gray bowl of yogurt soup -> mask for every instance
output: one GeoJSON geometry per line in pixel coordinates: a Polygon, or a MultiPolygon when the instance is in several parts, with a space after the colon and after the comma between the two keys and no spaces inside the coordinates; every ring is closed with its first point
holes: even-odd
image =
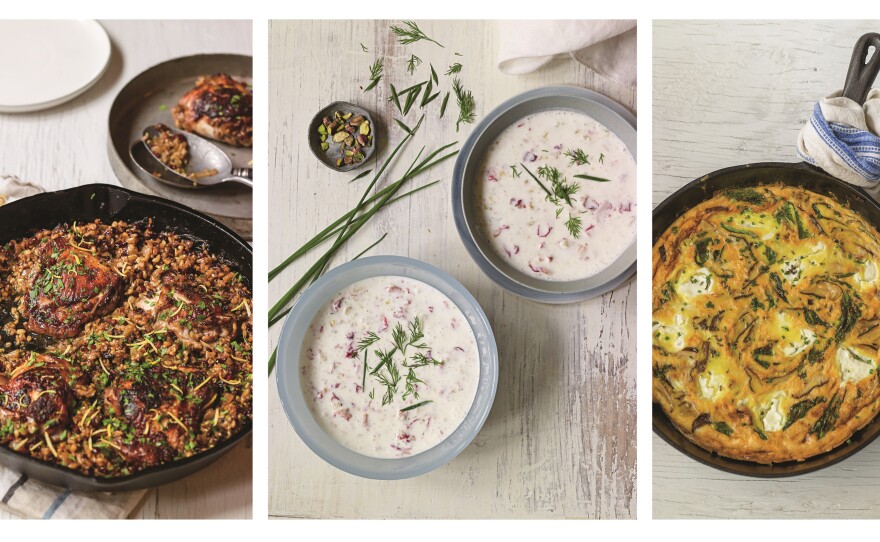
{"type": "Polygon", "coordinates": [[[488,319],[475,299],[458,281],[439,269],[419,261],[395,256],[379,256],[355,260],[330,270],[303,293],[286,320],[278,343],[277,383],[282,406],[297,434],[314,453],[335,467],[361,477],[390,480],[420,476],[451,461],[469,445],[485,422],[494,400],[498,376],[498,352],[488,319]]]}
{"type": "Polygon", "coordinates": [[[486,116],[467,139],[455,164],[452,193],[454,221],[465,247],[483,272],[505,289],[524,297],[543,303],[569,303],[589,299],[616,288],[635,274],[636,264],[636,159],[637,151],[635,117],[622,106],[600,94],[579,87],[555,86],[531,90],[505,101],[486,116]]]}

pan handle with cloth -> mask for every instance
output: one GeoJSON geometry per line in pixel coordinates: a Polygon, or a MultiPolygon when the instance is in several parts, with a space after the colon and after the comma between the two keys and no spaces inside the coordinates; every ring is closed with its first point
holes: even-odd
{"type": "Polygon", "coordinates": [[[832,93],[815,104],[812,115],[798,136],[798,155],[807,162],[822,169],[833,176],[864,189],[876,200],[880,194],[880,90],[871,88],[880,70],[880,33],[867,33],[858,40],[854,48],[843,90],[832,93]]]}

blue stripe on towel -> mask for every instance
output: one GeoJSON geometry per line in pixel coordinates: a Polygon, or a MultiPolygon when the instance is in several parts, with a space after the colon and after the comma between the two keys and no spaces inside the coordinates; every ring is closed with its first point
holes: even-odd
{"type": "Polygon", "coordinates": [[[27,482],[28,478],[26,475],[21,475],[19,479],[11,486],[9,488],[6,493],[2,499],[2,504],[7,504],[17,490],[23,485],[27,482]]]}
{"type": "MultiPolygon", "coordinates": [[[[827,122],[818,103],[814,107],[813,113],[810,119],[810,124],[828,147],[834,151],[844,163],[861,176],[872,181],[880,180],[880,137],[868,131],[860,130],[851,126],[834,122],[827,122]]],[[[810,163],[815,164],[813,157],[801,155],[801,157],[810,163]]]]}
{"type": "Polygon", "coordinates": [[[46,511],[41,519],[51,519],[54,514],[57,510],[66,500],[70,496],[72,492],[70,489],[66,489],[62,494],[60,494],[46,511]]]}

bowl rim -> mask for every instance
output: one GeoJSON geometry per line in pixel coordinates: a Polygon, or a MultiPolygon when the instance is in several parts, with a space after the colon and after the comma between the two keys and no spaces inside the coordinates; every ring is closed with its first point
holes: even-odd
{"type": "Polygon", "coordinates": [[[490,413],[497,390],[499,366],[497,344],[488,318],[475,298],[461,283],[443,270],[421,261],[405,257],[385,255],[363,258],[340,265],[325,274],[306,290],[293,307],[285,322],[277,344],[278,352],[276,379],[280,402],[289,422],[302,441],[321,459],[347,473],[366,478],[386,480],[397,480],[423,475],[448,463],[469,446],[483,426],[490,413]],[[480,354],[480,382],[468,413],[459,425],[447,438],[421,453],[401,458],[376,458],[357,453],[341,445],[326,433],[315,420],[303,396],[299,377],[300,351],[306,331],[316,314],[339,289],[360,280],[377,276],[401,276],[426,283],[448,297],[467,317],[469,310],[477,322],[468,320],[480,351],[480,332],[484,333],[487,356],[480,354]],[[461,297],[460,302],[454,300],[440,288],[444,287],[461,297]],[[419,276],[406,275],[401,271],[415,271],[419,276]],[[483,387],[484,373],[488,376],[487,385],[483,387]],[[320,434],[323,438],[313,439],[312,433],[320,434]]]}
{"type": "MultiPolygon", "coordinates": [[[[474,157],[474,150],[485,135],[506,112],[527,103],[554,97],[579,99],[592,103],[633,130],[633,136],[637,135],[636,116],[619,103],[604,95],[581,87],[570,85],[554,85],[531,89],[503,101],[484,117],[467,138],[458,156],[454,167],[451,193],[454,222],[460,238],[471,257],[484,274],[507,291],[534,301],[551,304],[561,304],[578,302],[602,295],[624,284],[635,274],[637,265],[637,235],[619,258],[606,269],[612,267],[620,260],[632,258],[631,262],[621,273],[594,287],[562,291],[540,288],[525,284],[498,267],[483,253],[476,240],[477,233],[467,218],[466,206],[468,202],[464,196],[465,184],[465,172],[469,163],[474,157]]],[[[559,285],[567,282],[535,280],[549,284],[559,285]]],[[[632,153],[637,163],[637,152],[632,153]]]]}

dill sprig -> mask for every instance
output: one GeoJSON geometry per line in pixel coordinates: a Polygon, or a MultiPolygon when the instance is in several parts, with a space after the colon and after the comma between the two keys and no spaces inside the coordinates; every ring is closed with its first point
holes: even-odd
{"type": "MultiPolygon", "coordinates": [[[[571,198],[579,189],[578,183],[569,183],[558,169],[554,167],[540,166],[537,170],[538,175],[533,174],[525,165],[521,163],[521,167],[528,173],[545,192],[547,201],[557,206],[556,213],[557,218],[561,215],[564,209],[561,201],[565,201],[570,207],[574,208],[571,198]],[[539,178],[544,178],[550,185],[553,189],[549,189],[539,178]]],[[[582,231],[582,218],[573,215],[569,211],[569,218],[564,224],[574,238],[579,238],[582,231]]],[[[510,167],[515,170],[515,166],[510,167]]]]}
{"type": "Polygon", "coordinates": [[[458,63],[456,63],[450,66],[446,73],[446,76],[455,74],[460,73],[462,68],[462,64],[458,63]]]}
{"type": "MultiPolygon", "coordinates": [[[[383,397],[382,404],[384,406],[393,402],[394,396],[397,390],[400,380],[400,375],[397,367],[392,358],[393,353],[388,356],[386,366],[387,368],[386,373],[388,374],[380,373],[375,375],[380,384],[386,387],[383,397]]],[[[385,359],[379,364],[386,363],[385,359]]]]}
{"type": "Polygon", "coordinates": [[[413,74],[415,70],[422,62],[420,58],[413,54],[412,54],[410,58],[407,62],[407,71],[411,74],[413,74]]]}
{"type": "Polygon", "coordinates": [[[456,125],[456,131],[459,131],[459,126],[462,122],[467,123],[473,123],[475,119],[475,100],[472,93],[463,88],[459,79],[455,78],[453,82],[453,92],[455,93],[459,110],[459,116],[456,125]]]}
{"type": "Polygon", "coordinates": [[[553,188],[553,193],[556,201],[565,200],[569,206],[573,206],[571,198],[579,189],[578,183],[568,183],[559,170],[554,167],[542,166],[537,169],[538,175],[548,180],[553,188]]]}
{"type": "Polygon", "coordinates": [[[590,165],[589,158],[582,149],[578,148],[579,149],[570,149],[563,154],[570,159],[570,165],[590,165]]]}
{"type": "Polygon", "coordinates": [[[364,92],[368,91],[375,87],[382,78],[383,66],[383,59],[379,58],[374,62],[370,68],[370,83],[365,89],[364,87],[364,92]]]}
{"type": "Polygon", "coordinates": [[[402,22],[405,27],[392,25],[390,29],[398,38],[399,43],[405,45],[413,43],[418,41],[425,40],[432,42],[444,49],[443,45],[427,36],[418,26],[414,21],[407,20],[402,22]]]}
{"type": "Polygon", "coordinates": [[[581,218],[569,214],[569,219],[565,223],[565,225],[571,235],[576,238],[579,238],[582,230],[582,222],[581,218]]]}
{"type": "Polygon", "coordinates": [[[404,380],[404,392],[399,399],[404,400],[411,396],[420,399],[415,385],[423,382],[414,370],[426,366],[438,366],[444,363],[432,357],[421,352],[417,352],[408,360],[406,354],[408,347],[426,351],[429,347],[422,341],[424,334],[423,324],[421,318],[417,317],[406,325],[406,329],[399,321],[391,331],[391,342],[393,346],[384,350],[377,348],[372,352],[380,361],[368,372],[367,361],[368,349],[381,340],[375,332],[369,332],[362,338],[358,342],[357,352],[364,351],[364,370],[362,385],[365,389],[367,374],[375,378],[376,382],[385,389],[383,396],[383,406],[393,402],[401,380],[400,367],[395,360],[396,354],[402,357],[401,365],[408,370],[404,380]]]}
{"type": "Polygon", "coordinates": [[[417,400],[419,399],[419,392],[415,389],[415,385],[419,383],[424,383],[424,381],[418,378],[413,369],[411,367],[406,375],[405,390],[400,400],[406,400],[407,397],[411,395],[417,400]]]}
{"type": "Polygon", "coordinates": [[[404,362],[404,367],[411,368],[418,368],[426,366],[438,366],[443,365],[444,362],[440,360],[437,360],[420,352],[418,352],[410,358],[413,361],[410,363],[404,362]]]}
{"type": "Polygon", "coordinates": [[[358,352],[364,351],[371,346],[380,339],[376,333],[371,331],[363,338],[358,342],[358,352]]]}
{"type": "Polygon", "coordinates": [[[367,47],[362,43],[360,43],[361,49],[362,47],[363,52],[367,52],[369,51],[367,47]]]}

